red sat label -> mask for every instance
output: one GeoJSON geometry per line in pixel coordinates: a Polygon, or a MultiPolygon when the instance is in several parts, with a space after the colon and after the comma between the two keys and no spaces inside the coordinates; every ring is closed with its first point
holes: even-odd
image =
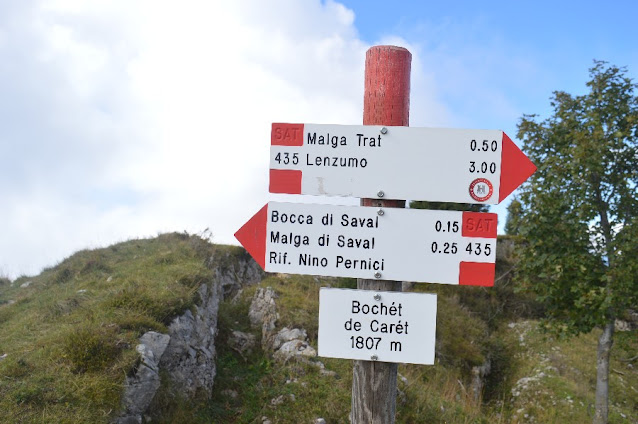
{"type": "Polygon", "coordinates": [[[304,124],[296,124],[274,123],[272,124],[271,139],[271,145],[292,146],[303,146],[303,138],[304,124]]]}
{"type": "Polygon", "coordinates": [[[463,212],[462,235],[464,237],[493,238],[497,238],[497,214],[493,213],[467,212],[463,212]]]}

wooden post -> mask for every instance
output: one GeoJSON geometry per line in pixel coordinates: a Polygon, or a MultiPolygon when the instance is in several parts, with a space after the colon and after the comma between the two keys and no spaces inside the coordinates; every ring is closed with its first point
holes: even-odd
{"type": "MultiPolygon", "coordinates": [[[[363,125],[409,126],[409,106],[411,55],[407,49],[394,46],[374,46],[366,52],[363,125]]],[[[397,376],[398,364],[378,361],[364,361],[354,360],[352,391],[352,409],[351,416],[353,424],[390,424],[395,422],[397,386],[397,376]]],[[[397,281],[358,279],[358,289],[365,290],[392,291],[401,291],[402,282],[397,281]]],[[[405,200],[389,199],[361,199],[361,206],[387,207],[405,207],[405,200]]],[[[384,187],[379,187],[379,191],[383,191],[384,187]]]]}

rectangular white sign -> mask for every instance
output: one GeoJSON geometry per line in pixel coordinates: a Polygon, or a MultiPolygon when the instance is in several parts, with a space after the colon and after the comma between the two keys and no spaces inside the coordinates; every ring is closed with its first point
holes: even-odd
{"type": "Polygon", "coordinates": [[[270,166],[270,192],[296,194],[347,196],[368,198],[404,199],[482,204],[497,204],[534,172],[535,167],[510,139],[501,130],[484,130],[344,125],[294,124],[272,124],[270,166]]]}
{"type": "Polygon", "coordinates": [[[318,347],[319,356],[336,358],[430,365],[434,363],[437,301],[436,294],[387,292],[325,288],[320,288],[320,299],[318,347]]]}
{"type": "Polygon", "coordinates": [[[236,233],[236,237],[262,267],[268,272],[407,281],[470,285],[493,286],[494,280],[497,228],[497,215],[492,213],[367,207],[269,202],[236,233]]]}

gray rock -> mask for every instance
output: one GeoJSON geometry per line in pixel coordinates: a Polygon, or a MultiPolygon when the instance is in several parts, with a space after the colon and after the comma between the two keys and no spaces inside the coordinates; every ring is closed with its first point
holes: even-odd
{"type": "Polygon", "coordinates": [[[249,317],[251,324],[254,328],[260,328],[266,324],[270,329],[274,329],[276,321],[278,317],[275,300],[277,296],[274,290],[270,287],[256,289],[249,311],[249,317]]]}
{"type": "Polygon", "coordinates": [[[189,310],[175,320],[169,325],[170,342],[162,359],[160,365],[162,369],[166,370],[172,383],[171,388],[174,392],[191,397],[201,389],[204,393],[211,394],[216,373],[215,354],[215,337],[217,330],[217,317],[221,295],[221,286],[216,278],[211,285],[202,285],[198,290],[200,300],[194,308],[194,313],[189,310]]]}
{"type": "Polygon", "coordinates": [[[140,362],[134,375],[126,378],[125,389],[122,401],[124,416],[117,420],[118,424],[138,423],[142,423],[142,415],[147,409],[154,397],[156,392],[160,385],[159,366],[160,359],[169,343],[170,336],[155,332],[147,332],[140,339],[140,343],[135,347],[140,356],[140,362]]]}
{"type": "Polygon", "coordinates": [[[404,384],[407,385],[408,383],[408,379],[404,376],[402,374],[398,373],[398,377],[399,381],[400,381],[404,384]]]}
{"type": "Polygon", "coordinates": [[[480,366],[475,366],[471,368],[472,378],[470,388],[474,402],[478,404],[481,401],[483,390],[487,376],[491,373],[491,362],[489,358],[480,366]]]}
{"type": "Polygon", "coordinates": [[[285,327],[272,337],[272,341],[269,348],[275,351],[273,356],[276,360],[285,361],[297,356],[308,357],[317,357],[317,352],[307,341],[307,335],[306,330],[297,328],[289,329],[285,327]]]}
{"type": "MultiPolygon", "coordinates": [[[[217,318],[220,302],[225,294],[236,293],[244,287],[260,281],[265,274],[249,255],[245,253],[238,255],[224,252],[225,258],[216,253],[207,261],[214,275],[211,283],[202,285],[198,289],[199,298],[196,305],[182,315],[174,319],[169,326],[169,336],[161,335],[168,338],[167,345],[156,336],[144,335],[140,341],[143,348],[138,346],[138,350],[142,356],[141,364],[134,378],[150,380],[153,386],[159,387],[159,369],[165,371],[170,381],[169,390],[176,395],[190,397],[197,393],[206,393],[210,398],[216,373],[215,354],[215,337],[217,333],[217,318]]],[[[125,413],[117,420],[118,424],[147,422],[154,417],[143,414],[155,392],[150,390],[135,396],[131,395],[125,403],[125,413]],[[140,402],[134,403],[130,397],[138,397],[140,402]]],[[[254,335],[243,336],[242,347],[247,348],[254,343],[254,335]]],[[[127,379],[127,390],[133,391],[137,386],[135,381],[127,379]]],[[[109,275],[107,282],[112,281],[113,277],[109,275]]]]}
{"type": "Polygon", "coordinates": [[[295,339],[285,343],[275,352],[273,356],[275,360],[281,361],[285,361],[289,360],[294,357],[298,356],[309,357],[316,357],[317,353],[315,349],[310,346],[306,341],[295,339]]]}
{"type": "Polygon", "coordinates": [[[261,281],[266,274],[247,252],[243,251],[241,255],[232,256],[230,252],[219,253],[212,257],[211,261],[213,265],[217,262],[222,264],[219,269],[218,281],[222,289],[223,299],[229,299],[234,297],[243,288],[257,283],[261,281]]]}
{"type": "Polygon", "coordinates": [[[277,321],[279,317],[276,308],[275,300],[277,296],[275,292],[270,286],[266,288],[259,288],[254,295],[249,311],[249,317],[251,324],[254,328],[261,328],[262,332],[262,348],[267,349],[271,346],[273,334],[277,321]]]}
{"type": "Polygon", "coordinates": [[[298,340],[305,341],[307,338],[306,330],[297,328],[289,329],[285,327],[277,333],[274,337],[272,344],[272,350],[278,350],[284,343],[294,340],[298,340]]]}
{"type": "Polygon", "coordinates": [[[326,422],[324,418],[317,418],[316,420],[315,418],[314,424],[326,424],[326,422]]]}
{"type": "Polygon", "coordinates": [[[141,415],[139,416],[130,416],[122,417],[117,420],[117,424],[142,424],[142,417],[141,415]]]}
{"type": "Polygon", "coordinates": [[[6,354],[0,355],[0,361],[1,361],[7,358],[8,356],[8,354],[4,353],[6,354]]]}
{"type": "Polygon", "coordinates": [[[23,283],[19,286],[22,288],[25,288],[29,287],[32,283],[32,281],[27,281],[23,283]]]}
{"type": "Polygon", "coordinates": [[[256,344],[256,337],[252,334],[242,332],[233,330],[228,340],[228,345],[243,356],[246,353],[250,353],[256,344]]]}
{"type": "Polygon", "coordinates": [[[145,346],[154,356],[157,361],[161,358],[170,341],[170,336],[152,331],[151,331],[144,334],[140,339],[141,344],[145,346]]]}
{"type": "Polygon", "coordinates": [[[231,302],[233,304],[238,304],[242,298],[243,291],[245,290],[241,289],[238,289],[240,290],[237,290],[233,296],[232,295],[231,302]]]}
{"type": "Polygon", "coordinates": [[[624,332],[630,331],[632,330],[631,325],[629,322],[621,320],[616,319],[615,322],[615,331],[624,332]]]}
{"type": "Polygon", "coordinates": [[[326,369],[324,364],[320,361],[308,361],[308,363],[317,367],[318,367],[321,375],[331,377],[336,377],[338,374],[334,371],[326,369]]]}

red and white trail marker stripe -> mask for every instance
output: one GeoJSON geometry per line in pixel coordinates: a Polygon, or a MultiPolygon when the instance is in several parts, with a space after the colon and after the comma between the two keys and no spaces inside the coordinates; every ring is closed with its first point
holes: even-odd
{"type": "Polygon", "coordinates": [[[504,132],[497,130],[480,130],[425,128],[392,126],[334,125],[273,123],[271,133],[270,192],[279,193],[419,200],[481,204],[497,204],[504,199],[530,176],[537,169],[504,132]]]}
{"type": "Polygon", "coordinates": [[[234,235],[266,272],[274,272],[328,276],[486,286],[492,286],[494,281],[497,227],[497,215],[492,213],[385,208],[269,202],[234,235]]]}

